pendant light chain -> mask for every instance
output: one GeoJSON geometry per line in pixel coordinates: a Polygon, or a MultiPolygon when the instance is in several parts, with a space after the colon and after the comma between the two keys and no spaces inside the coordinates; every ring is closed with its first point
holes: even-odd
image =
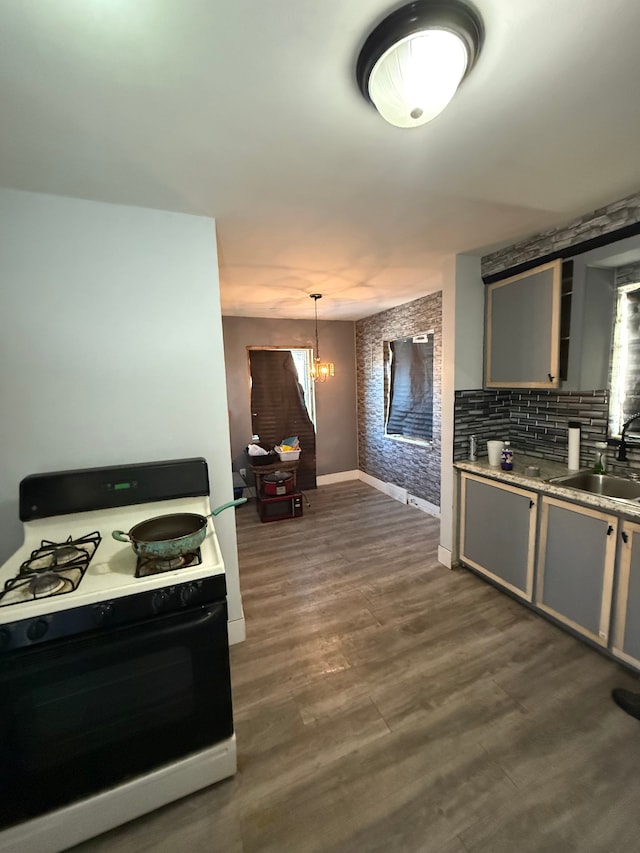
{"type": "Polygon", "coordinates": [[[318,328],[317,309],[317,302],[318,298],[322,298],[320,294],[312,294],[312,298],[314,299],[315,323],[315,357],[316,361],[320,361],[319,348],[318,328]]]}

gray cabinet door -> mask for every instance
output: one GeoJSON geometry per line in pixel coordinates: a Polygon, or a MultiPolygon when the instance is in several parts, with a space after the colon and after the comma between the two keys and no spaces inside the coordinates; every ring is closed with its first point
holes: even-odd
{"type": "Polygon", "coordinates": [[[588,508],[545,497],[542,502],[536,597],[536,606],[604,647],[608,644],[618,519],[614,516],[588,508]]]}
{"type": "Polygon", "coordinates": [[[620,542],[619,568],[616,595],[617,600],[615,614],[614,638],[612,651],[617,657],[640,668],[640,524],[624,521],[622,527],[620,542]]]}
{"type": "Polygon", "coordinates": [[[461,474],[461,501],[460,558],[463,563],[479,571],[528,601],[532,600],[537,501],[537,494],[515,487],[499,484],[467,474],[461,474]]]}
{"type": "Polygon", "coordinates": [[[561,261],[557,260],[528,272],[504,280],[488,286],[486,290],[485,387],[530,387],[553,388],[559,385],[561,261]]]}

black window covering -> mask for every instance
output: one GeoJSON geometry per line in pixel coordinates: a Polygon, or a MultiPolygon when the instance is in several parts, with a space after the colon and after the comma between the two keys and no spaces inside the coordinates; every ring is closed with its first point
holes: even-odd
{"type": "Polygon", "coordinates": [[[260,443],[267,447],[273,447],[287,437],[298,436],[301,448],[301,452],[297,474],[297,488],[302,489],[316,488],[316,448],[314,427],[308,413],[292,354],[289,350],[269,350],[249,349],[250,367],[252,380],[251,397],[252,428],[254,434],[260,435],[260,443]]]}
{"type": "Polygon", "coordinates": [[[400,339],[390,342],[391,362],[388,414],[386,429],[387,435],[396,435],[429,441],[433,440],[433,335],[428,338],[415,343],[413,338],[400,339]]]}

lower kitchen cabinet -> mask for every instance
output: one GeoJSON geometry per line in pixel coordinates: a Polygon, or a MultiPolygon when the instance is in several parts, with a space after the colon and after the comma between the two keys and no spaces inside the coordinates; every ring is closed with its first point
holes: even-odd
{"type": "Polygon", "coordinates": [[[602,646],[608,645],[617,534],[619,520],[616,516],[544,496],[542,500],[539,548],[535,606],[602,646]]]}
{"type": "Polygon", "coordinates": [[[461,479],[460,560],[527,601],[532,601],[538,495],[533,492],[463,473],[461,479]]]}
{"type": "Polygon", "coordinates": [[[640,524],[624,521],[621,528],[615,615],[615,626],[612,649],[614,655],[636,667],[640,667],[640,524]]]}

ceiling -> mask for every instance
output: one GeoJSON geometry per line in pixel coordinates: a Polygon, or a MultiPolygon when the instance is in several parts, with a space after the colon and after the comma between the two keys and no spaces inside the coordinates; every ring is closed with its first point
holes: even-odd
{"type": "Polygon", "coordinates": [[[400,3],[387,0],[72,0],[3,0],[0,6],[0,185],[24,189],[216,217],[224,315],[301,319],[313,316],[312,291],[324,294],[317,311],[322,319],[358,319],[442,288],[442,271],[455,253],[484,253],[640,190],[640,50],[640,2],[624,0],[476,0],[487,34],[478,62],[446,111],[422,128],[400,130],[385,123],[359,93],[353,73],[359,47],[375,24],[400,3]]]}

